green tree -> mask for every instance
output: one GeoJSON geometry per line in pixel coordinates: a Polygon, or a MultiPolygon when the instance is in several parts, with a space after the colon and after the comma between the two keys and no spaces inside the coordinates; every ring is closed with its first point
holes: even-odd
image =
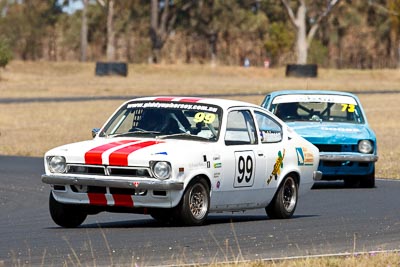
{"type": "Polygon", "coordinates": [[[8,40],[15,53],[25,60],[35,60],[41,58],[43,55],[43,50],[44,42],[48,41],[50,47],[55,43],[54,33],[54,29],[58,16],[61,12],[61,8],[59,5],[57,0],[49,0],[45,1],[39,0],[25,0],[23,1],[10,1],[5,11],[3,11],[3,15],[0,21],[0,35],[8,40]]]}
{"type": "Polygon", "coordinates": [[[161,51],[165,43],[169,37],[171,33],[176,27],[176,23],[179,15],[186,12],[193,6],[194,2],[190,0],[176,0],[172,1],[166,0],[151,0],[150,27],[150,38],[152,46],[152,53],[149,59],[149,62],[154,63],[159,63],[161,60],[161,51]]]}
{"type": "Polygon", "coordinates": [[[296,33],[296,46],[297,64],[307,64],[308,50],[313,39],[322,21],[330,14],[334,7],[338,4],[340,0],[328,0],[323,3],[311,3],[304,0],[297,0],[297,3],[292,4],[292,0],[281,0],[281,1],[294,28],[296,33]]]}
{"type": "Polygon", "coordinates": [[[269,37],[265,44],[266,51],[272,61],[271,64],[278,64],[279,60],[279,57],[288,52],[292,49],[292,47],[295,37],[292,31],[288,30],[287,25],[282,22],[272,22],[268,30],[268,35],[269,37]]]}
{"type": "Polygon", "coordinates": [[[4,68],[9,62],[12,58],[13,57],[12,52],[8,44],[4,39],[0,39],[0,67],[4,68]]]}

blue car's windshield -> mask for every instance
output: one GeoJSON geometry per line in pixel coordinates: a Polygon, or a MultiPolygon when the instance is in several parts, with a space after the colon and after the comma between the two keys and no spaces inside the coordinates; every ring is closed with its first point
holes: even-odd
{"type": "Polygon", "coordinates": [[[304,121],[335,122],[346,123],[361,124],[365,122],[360,108],[356,102],[350,101],[347,103],[341,103],[325,101],[318,102],[316,101],[309,102],[305,101],[293,102],[283,102],[279,101],[272,104],[270,110],[281,119],[286,122],[293,121],[304,121]]]}

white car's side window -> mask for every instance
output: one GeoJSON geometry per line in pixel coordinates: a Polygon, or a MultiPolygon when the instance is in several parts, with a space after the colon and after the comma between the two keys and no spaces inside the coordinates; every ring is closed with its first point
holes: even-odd
{"type": "Polygon", "coordinates": [[[249,110],[236,110],[235,111],[231,111],[228,115],[227,128],[225,138],[225,145],[236,145],[253,144],[257,144],[257,136],[254,121],[249,110]]]}
{"type": "Polygon", "coordinates": [[[256,110],[255,115],[258,126],[261,132],[262,139],[262,143],[269,143],[278,142],[282,140],[282,130],[280,125],[274,120],[270,117],[263,113],[257,112],[256,110]]]}

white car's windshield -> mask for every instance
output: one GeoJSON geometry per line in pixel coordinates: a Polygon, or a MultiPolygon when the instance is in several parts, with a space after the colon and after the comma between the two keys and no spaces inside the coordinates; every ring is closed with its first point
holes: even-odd
{"type": "Polygon", "coordinates": [[[218,137],[219,133],[222,112],[220,108],[212,105],[185,103],[150,101],[139,102],[133,101],[123,106],[111,119],[100,134],[100,137],[129,136],[170,138],[188,138],[202,140],[216,141],[218,137]]]}
{"type": "Polygon", "coordinates": [[[286,122],[293,121],[307,121],[332,122],[349,123],[360,124],[364,123],[364,118],[360,108],[357,103],[353,98],[340,96],[336,100],[335,96],[319,96],[319,98],[315,97],[307,97],[301,96],[305,99],[302,99],[299,95],[298,99],[291,97],[275,99],[270,110],[281,119],[286,122]],[[341,101],[334,101],[339,100],[341,101]]]}

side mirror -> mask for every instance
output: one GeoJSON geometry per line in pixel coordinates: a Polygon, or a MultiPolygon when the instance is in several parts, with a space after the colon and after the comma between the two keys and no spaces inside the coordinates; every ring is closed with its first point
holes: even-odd
{"type": "Polygon", "coordinates": [[[92,136],[93,138],[96,137],[97,133],[98,134],[100,130],[100,128],[93,128],[92,131],[92,136]]]}

